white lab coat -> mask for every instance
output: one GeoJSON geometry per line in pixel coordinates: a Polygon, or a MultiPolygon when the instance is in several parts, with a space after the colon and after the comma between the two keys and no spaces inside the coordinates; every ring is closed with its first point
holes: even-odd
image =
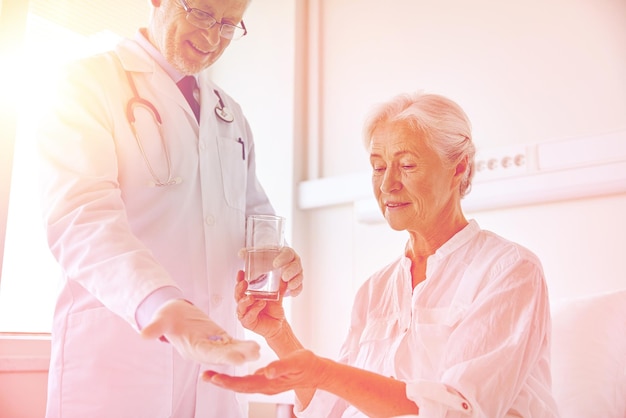
{"type": "MultiPolygon", "coordinates": [[[[239,105],[219,89],[222,98],[234,116],[233,123],[225,123],[215,116],[216,86],[201,74],[201,116],[200,125],[174,82],[135,42],[126,39],[117,46],[118,62],[112,54],[103,54],[73,65],[66,82],[61,83],[60,98],[50,120],[44,121],[40,142],[44,214],[50,247],[62,267],[65,278],[56,307],[53,327],[47,417],[82,418],[247,417],[247,407],[236,394],[197,380],[202,367],[182,359],[169,344],[140,338],[134,314],[141,301],[157,288],[167,285],[179,286],[185,296],[230,333],[242,338],[242,330],[236,318],[233,294],[236,272],[243,266],[236,253],[243,246],[246,214],[274,212],[255,174],[255,155],[252,134],[239,105]],[[173,176],[182,178],[181,184],[156,188],[127,119],[126,106],[133,94],[121,65],[132,74],[140,96],[154,105],[163,120],[163,136],[169,149],[173,176]]],[[[148,160],[160,178],[167,178],[167,163],[152,116],[140,108],[135,111],[136,125],[148,160]]],[[[213,367],[228,373],[237,372],[230,366],[213,367]]]]}

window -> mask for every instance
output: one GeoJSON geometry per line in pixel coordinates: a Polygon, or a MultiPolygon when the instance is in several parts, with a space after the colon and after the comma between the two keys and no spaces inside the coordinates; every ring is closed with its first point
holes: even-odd
{"type": "Polygon", "coordinates": [[[2,105],[11,111],[4,113],[0,132],[2,140],[2,161],[8,161],[7,167],[3,167],[0,188],[0,209],[6,208],[6,222],[0,215],[0,244],[4,243],[4,249],[0,256],[0,332],[17,333],[48,333],[51,328],[52,315],[61,271],[47,248],[38,199],[38,176],[34,154],[34,140],[40,113],[50,98],[53,81],[61,67],[67,60],[108,48],[122,35],[130,36],[148,15],[146,2],[142,0],[105,2],[104,4],[89,2],[67,2],[59,0],[32,0],[28,2],[13,2],[2,10],[4,19],[26,14],[25,22],[10,21],[14,33],[3,34],[3,42],[10,46],[10,37],[23,32],[23,41],[19,47],[3,49],[0,79],[2,83],[2,105]]]}

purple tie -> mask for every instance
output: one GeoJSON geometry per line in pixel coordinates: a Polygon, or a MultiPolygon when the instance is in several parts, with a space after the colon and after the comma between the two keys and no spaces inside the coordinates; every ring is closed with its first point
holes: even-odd
{"type": "Polygon", "coordinates": [[[197,120],[199,123],[200,111],[200,106],[194,96],[194,91],[197,87],[197,83],[195,77],[191,76],[184,76],[177,84],[182,93],[192,109],[197,120]]]}

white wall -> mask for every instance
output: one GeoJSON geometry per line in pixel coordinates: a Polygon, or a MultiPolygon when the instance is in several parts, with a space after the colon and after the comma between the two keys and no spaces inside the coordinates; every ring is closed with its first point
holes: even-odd
{"type": "MultiPolygon", "coordinates": [[[[373,104],[403,91],[422,90],[444,94],[462,104],[474,124],[474,139],[480,149],[598,135],[626,129],[626,2],[620,0],[532,0],[521,2],[442,0],[394,0],[384,3],[372,0],[312,0],[309,7],[320,12],[319,67],[312,61],[308,69],[319,84],[320,119],[307,121],[319,128],[319,137],[296,137],[313,154],[320,153],[319,165],[308,170],[325,178],[344,175],[369,169],[360,134],[364,116],[373,104]]],[[[626,262],[622,252],[626,245],[626,195],[620,195],[472,213],[482,226],[528,246],[541,257],[553,299],[626,287],[626,262]]],[[[335,356],[346,331],[353,295],[359,284],[372,272],[401,253],[406,235],[391,231],[383,224],[367,225],[356,222],[352,204],[342,204],[297,212],[299,223],[293,238],[304,258],[306,270],[306,292],[293,305],[295,326],[305,343],[323,355],[335,356]]],[[[297,155],[296,167],[308,164],[307,154],[297,155]]],[[[296,109],[299,115],[311,114],[305,109],[296,109]]],[[[299,180],[311,180],[300,174],[299,180]]]]}
{"type": "Polygon", "coordinates": [[[290,218],[292,209],[291,191],[293,182],[293,158],[294,102],[295,4],[290,0],[264,0],[252,2],[243,20],[249,32],[247,36],[231,44],[217,63],[210,68],[213,79],[229,93],[242,107],[250,125],[255,138],[257,157],[257,173],[271,198],[277,212],[290,218]]]}

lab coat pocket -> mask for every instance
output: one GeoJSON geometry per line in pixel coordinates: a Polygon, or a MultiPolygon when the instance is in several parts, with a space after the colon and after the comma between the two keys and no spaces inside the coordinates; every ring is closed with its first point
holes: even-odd
{"type": "Polygon", "coordinates": [[[62,352],[62,392],[61,408],[66,416],[101,417],[136,417],[140,416],[167,417],[172,409],[172,354],[169,345],[154,341],[145,340],[127,323],[104,307],[73,313],[68,317],[68,325],[62,352]],[[89,384],[89,390],[79,389],[89,384]]]}
{"type": "Polygon", "coordinates": [[[247,164],[247,154],[246,143],[242,138],[224,137],[218,137],[218,148],[224,194],[226,202],[230,207],[241,210],[245,210],[246,204],[247,164]]]}

